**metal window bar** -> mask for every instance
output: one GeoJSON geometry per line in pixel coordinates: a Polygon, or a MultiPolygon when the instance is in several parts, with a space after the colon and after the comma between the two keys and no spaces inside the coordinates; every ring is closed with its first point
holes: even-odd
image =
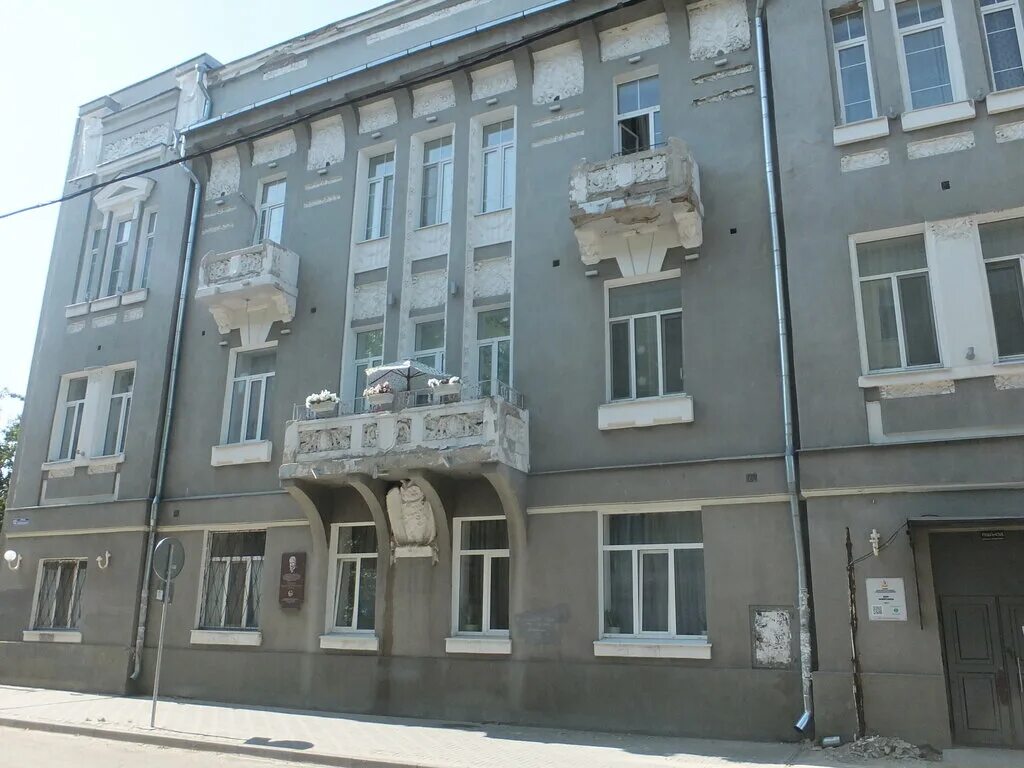
{"type": "Polygon", "coordinates": [[[84,586],[87,566],[87,560],[47,560],[43,562],[38,590],[36,612],[33,625],[34,629],[72,630],[78,628],[81,612],[81,597],[84,586]]]}
{"type": "Polygon", "coordinates": [[[261,580],[264,560],[265,532],[240,532],[236,533],[215,533],[211,535],[200,621],[200,627],[206,629],[227,629],[250,630],[258,629],[261,597],[261,580]]]}
{"type": "Polygon", "coordinates": [[[318,412],[306,407],[303,403],[292,404],[292,421],[302,421],[335,417],[372,412],[404,410],[408,408],[429,407],[445,404],[471,401],[492,397],[509,403],[520,409],[526,408],[524,395],[502,381],[486,381],[473,384],[464,384],[458,394],[437,395],[428,388],[394,393],[393,402],[386,406],[371,406],[364,397],[358,397],[351,401],[338,403],[333,408],[318,412]]]}

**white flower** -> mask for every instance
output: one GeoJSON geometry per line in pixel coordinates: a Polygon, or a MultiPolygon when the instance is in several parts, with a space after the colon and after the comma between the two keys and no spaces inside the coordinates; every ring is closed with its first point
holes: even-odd
{"type": "Polygon", "coordinates": [[[340,400],[337,394],[324,389],[319,393],[315,393],[308,396],[305,401],[306,407],[310,408],[314,405],[325,403],[337,404],[340,400]]]}

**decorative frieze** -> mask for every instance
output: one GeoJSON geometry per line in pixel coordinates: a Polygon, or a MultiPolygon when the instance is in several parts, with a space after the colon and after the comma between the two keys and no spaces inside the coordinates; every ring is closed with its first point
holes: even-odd
{"type": "Polygon", "coordinates": [[[1024,389],[1024,374],[1001,374],[994,377],[994,385],[997,390],[1003,391],[1007,390],[1024,389]]]}
{"type": "Polygon", "coordinates": [[[623,58],[644,51],[666,45],[670,42],[670,36],[666,13],[661,13],[644,19],[600,32],[599,37],[602,62],[623,58]]]}
{"type": "Polygon", "coordinates": [[[518,86],[517,77],[513,61],[507,61],[476,70],[471,72],[472,89],[471,96],[474,101],[489,98],[507,92],[514,91],[518,86]]]}
{"type": "Polygon", "coordinates": [[[907,146],[908,157],[912,160],[932,157],[971,149],[975,147],[975,136],[972,130],[960,133],[921,141],[909,142],[907,146]]]}
{"type": "Polygon", "coordinates": [[[345,154],[345,129],[343,119],[339,114],[324,119],[311,122],[311,135],[310,146],[307,157],[307,170],[315,170],[342,162],[345,154]]]}
{"type": "Polygon", "coordinates": [[[57,479],[73,477],[75,475],[76,469],[74,465],[70,464],[65,466],[50,468],[47,472],[47,479],[57,479]]]}
{"type": "Polygon", "coordinates": [[[331,195],[304,202],[302,208],[307,209],[334,202],[341,200],[341,195],[331,195]]]}
{"type": "Polygon", "coordinates": [[[482,410],[468,413],[451,413],[431,414],[424,417],[424,439],[428,441],[477,436],[482,436],[484,419],[482,410]]]}
{"type": "Polygon", "coordinates": [[[1000,125],[995,128],[995,135],[997,143],[1004,143],[1021,140],[1024,140],[1024,121],[1000,125]]]}
{"type": "Polygon", "coordinates": [[[574,40],[533,54],[534,66],[533,103],[538,105],[549,103],[580,94],[584,89],[584,66],[582,49],[579,41],[574,40]]]}
{"type": "Polygon", "coordinates": [[[883,385],[878,388],[881,399],[897,399],[954,394],[956,390],[955,380],[941,380],[895,385],[883,385]]]}
{"type": "Polygon", "coordinates": [[[86,325],[86,321],[82,320],[73,322],[67,324],[66,329],[67,334],[75,334],[80,332],[84,329],[86,325]]]}
{"type": "Polygon", "coordinates": [[[580,137],[585,135],[585,130],[578,130],[557,135],[532,142],[531,147],[536,148],[553,144],[580,137]]]}
{"type": "Polygon", "coordinates": [[[383,100],[360,106],[358,110],[359,118],[359,134],[368,134],[396,124],[398,120],[396,101],[392,98],[388,98],[383,100]]]}
{"type": "Polygon", "coordinates": [[[303,58],[268,70],[263,73],[262,78],[265,81],[273,79],[289,73],[303,69],[308,65],[308,59],[303,58]]]}
{"type": "Polygon", "coordinates": [[[752,73],[754,65],[748,64],[741,65],[719,70],[692,78],[692,82],[696,85],[701,85],[723,79],[752,73]]]}
{"type": "Polygon", "coordinates": [[[135,307],[124,311],[122,317],[123,322],[132,322],[143,318],[144,314],[144,309],[141,307],[135,307]]]}
{"type": "Polygon", "coordinates": [[[211,156],[211,169],[206,194],[206,200],[213,200],[223,196],[236,193],[239,189],[240,175],[240,162],[236,148],[231,147],[215,152],[211,156]]]}
{"type": "Polygon", "coordinates": [[[293,130],[289,129],[264,138],[258,139],[253,142],[253,157],[252,162],[254,166],[272,162],[294,154],[297,150],[296,138],[293,130]]]}
{"type": "Polygon", "coordinates": [[[369,46],[428,25],[457,14],[490,3],[492,0],[462,0],[464,1],[392,26],[381,29],[366,36],[366,44],[369,46]]]}
{"type": "Polygon", "coordinates": [[[473,298],[480,298],[507,295],[511,295],[512,285],[512,275],[511,260],[507,258],[482,260],[474,263],[473,298]]]}
{"type": "Polygon", "coordinates": [[[976,220],[972,217],[962,217],[928,223],[927,227],[933,237],[942,240],[963,240],[972,239],[976,230],[976,220]]]}
{"type": "Polygon", "coordinates": [[[316,429],[300,430],[299,435],[298,453],[303,454],[311,454],[351,449],[352,426],[339,426],[326,429],[316,429]]]}
{"type": "Polygon", "coordinates": [[[400,418],[396,420],[396,445],[406,445],[410,443],[411,439],[411,418],[400,418]]]}
{"type": "Polygon", "coordinates": [[[385,312],[386,306],[386,282],[381,281],[357,286],[353,290],[353,299],[352,320],[360,320],[382,316],[385,312]]]}
{"type": "Polygon", "coordinates": [[[375,421],[363,424],[361,440],[362,439],[362,448],[376,448],[378,444],[379,428],[378,423],[375,421]]]}
{"type": "Polygon", "coordinates": [[[841,171],[845,173],[883,166],[890,165],[890,155],[888,149],[877,149],[843,156],[840,161],[841,171]]]}
{"type": "Polygon", "coordinates": [[[754,89],[752,85],[728,90],[717,93],[707,96],[698,98],[693,100],[694,106],[701,106],[726,101],[745,96],[749,96],[754,94],[754,89]]]}
{"type": "Polygon", "coordinates": [[[749,19],[746,0],[704,0],[686,6],[689,19],[690,53],[691,60],[712,59],[732,52],[749,48],[751,43],[749,19]]]}
{"type": "Polygon", "coordinates": [[[410,282],[410,308],[414,310],[442,306],[446,303],[448,288],[447,270],[443,270],[411,275],[410,282]]]}
{"type": "Polygon", "coordinates": [[[102,159],[103,163],[111,162],[160,144],[170,145],[171,127],[167,124],[162,124],[138,132],[129,136],[118,139],[103,147],[102,159]]]}
{"type": "Polygon", "coordinates": [[[117,316],[115,312],[110,314],[97,316],[92,319],[92,328],[99,328],[111,326],[117,322],[117,316]]]}
{"type": "Polygon", "coordinates": [[[436,113],[456,106],[456,100],[453,82],[449,79],[441,82],[432,84],[413,90],[413,118],[420,117],[436,113]]]}

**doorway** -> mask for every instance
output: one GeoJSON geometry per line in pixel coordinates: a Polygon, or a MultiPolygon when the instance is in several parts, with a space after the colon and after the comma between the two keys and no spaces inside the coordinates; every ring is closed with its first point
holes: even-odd
{"type": "Polygon", "coordinates": [[[936,590],[939,606],[954,743],[975,746],[1024,747],[1024,531],[973,531],[952,533],[933,533],[930,538],[936,590]]]}

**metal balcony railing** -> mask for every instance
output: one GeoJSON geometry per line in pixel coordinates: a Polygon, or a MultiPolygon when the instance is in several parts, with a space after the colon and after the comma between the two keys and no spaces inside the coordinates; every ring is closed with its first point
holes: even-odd
{"type": "Polygon", "coordinates": [[[330,409],[315,410],[306,407],[304,403],[293,404],[292,421],[301,421],[377,412],[392,412],[413,408],[418,408],[472,401],[490,397],[505,401],[520,409],[525,409],[525,400],[522,394],[504,382],[486,381],[462,386],[459,392],[448,394],[439,394],[428,388],[393,393],[393,398],[390,403],[378,405],[371,404],[367,397],[358,397],[351,401],[340,402],[330,409]]]}

